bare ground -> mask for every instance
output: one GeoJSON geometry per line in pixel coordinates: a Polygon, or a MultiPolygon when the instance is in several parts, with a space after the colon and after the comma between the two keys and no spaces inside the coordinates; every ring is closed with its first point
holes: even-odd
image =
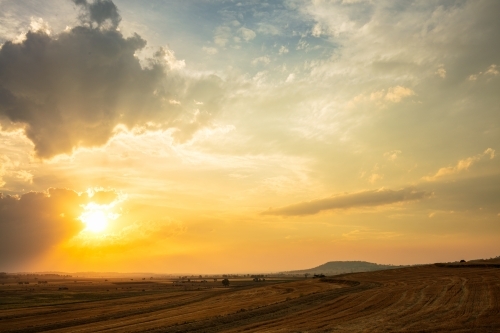
{"type": "Polygon", "coordinates": [[[5,332],[232,332],[493,332],[500,332],[500,268],[488,266],[464,265],[459,269],[443,266],[430,265],[373,272],[348,274],[324,279],[255,282],[231,279],[231,288],[220,288],[220,282],[201,283],[195,282],[175,287],[169,280],[159,280],[154,283],[141,283],[94,280],[76,281],[51,281],[45,286],[0,285],[0,331],[5,332]],[[69,290],[58,290],[61,285],[67,286],[69,290]]]}

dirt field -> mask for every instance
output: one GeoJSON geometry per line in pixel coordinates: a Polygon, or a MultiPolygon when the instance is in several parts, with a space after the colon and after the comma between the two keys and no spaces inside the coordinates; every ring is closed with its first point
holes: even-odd
{"type": "Polygon", "coordinates": [[[453,267],[431,265],[365,273],[357,273],[323,279],[281,280],[268,280],[264,282],[231,279],[230,288],[223,288],[220,281],[175,283],[171,280],[159,280],[133,281],[129,279],[53,279],[42,285],[31,279],[29,284],[21,285],[11,279],[0,286],[0,332],[236,332],[242,331],[253,332],[500,332],[500,268],[481,265],[453,267]]]}

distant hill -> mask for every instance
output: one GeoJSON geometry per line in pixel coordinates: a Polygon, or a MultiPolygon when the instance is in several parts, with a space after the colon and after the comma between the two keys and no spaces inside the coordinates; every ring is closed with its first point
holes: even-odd
{"type": "Polygon", "coordinates": [[[382,265],[374,263],[363,261],[332,261],[316,267],[308,269],[291,271],[286,272],[284,273],[291,274],[319,274],[332,275],[345,273],[364,272],[398,268],[403,266],[386,265],[382,265]]]}
{"type": "Polygon", "coordinates": [[[454,262],[442,263],[437,263],[434,265],[440,267],[461,268],[472,268],[472,267],[476,268],[485,267],[500,268],[500,256],[497,257],[488,259],[478,259],[466,261],[464,260],[454,262]]]}
{"type": "Polygon", "coordinates": [[[477,259],[468,261],[468,263],[477,263],[482,264],[480,263],[489,264],[500,264],[500,256],[496,256],[498,257],[487,259],[477,259]]]}

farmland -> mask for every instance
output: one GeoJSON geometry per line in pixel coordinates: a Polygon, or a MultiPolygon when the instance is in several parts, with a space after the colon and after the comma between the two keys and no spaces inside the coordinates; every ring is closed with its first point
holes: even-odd
{"type": "Polygon", "coordinates": [[[495,264],[473,263],[458,265],[430,265],[379,271],[339,275],[321,279],[287,278],[269,278],[258,283],[248,278],[230,278],[230,287],[223,287],[221,281],[193,279],[183,281],[167,278],[146,278],[142,279],[57,277],[49,279],[46,284],[27,279],[5,279],[0,288],[0,332],[222,332],[431,332],[438,331],[461,332],[500,332],[500,268],[495,264]],[[30,284],[19,284],[20,280],[29,280],[30,284]]]}

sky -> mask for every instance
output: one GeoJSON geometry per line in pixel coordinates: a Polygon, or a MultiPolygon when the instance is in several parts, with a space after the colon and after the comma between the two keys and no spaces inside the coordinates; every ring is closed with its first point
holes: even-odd
{"type": "Polygon", "coordinates": [[[77,0],[0,0],[0,270],[11,272],[32,271],[92,271],[182,273],[274,272],[309,268],[333,260],[360,260],[386,264],[421,264],[500,256],[500,3],[495,0],[378,1],[362,0],[278,0],[274,1],[200,0],[187,1],[77,0]]]}

